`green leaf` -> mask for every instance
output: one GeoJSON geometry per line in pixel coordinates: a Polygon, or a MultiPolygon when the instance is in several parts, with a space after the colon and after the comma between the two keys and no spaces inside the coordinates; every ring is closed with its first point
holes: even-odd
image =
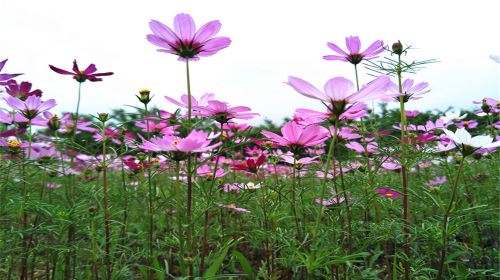
{"type": "Polygon", "coordinates": [[[203,276],[204,279],[208,278],[212,278],[215,277],[221,266],[230,248],[238,243],[243,239],[243,237],[236,240],[232,240],[227,243],[224,247],[219,255],[212,264],[205,272],[203,276]]]}
{"type": "Polygon", "coordinates": [[[253,275],[253,271],[249,261],[248,260],[243,254],[236,250],[233,250],[232,253],[233,256],[236,257],[241,266],[242,266],[243,270],[247,276],[249,280],[255,279],[255,276],[253,275]]]}

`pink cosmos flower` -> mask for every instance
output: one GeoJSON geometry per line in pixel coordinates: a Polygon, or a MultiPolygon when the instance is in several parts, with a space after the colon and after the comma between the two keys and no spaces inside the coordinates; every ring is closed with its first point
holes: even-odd
{"type": "MultiPolygon", "coordinates": [[[[204,106],[208,105],[208,102],[214,100],[215,96],[213,93],[206,93],[201,96],[199,100],[198,100],[193,96],[191,94],[191,104],[193,107],[196,106],[204,106]]],[[[168,101],[182,108],[188,108],[188,95],[186,94],[182,94],[180,102],[168,96],[164,96],[168,101]]]]}
{"type": "MultiPolygon", "coordinates": [[[[12,83],[12,82],[8,80],[10,80],[22,74],[0,74],[0,85],[8,85],[12,83]],[[3,82],[6,81],[8,82],[3,82]]],[[[1,72],[6,63],[8,59],[6,59],[0,62],[0,70],[1,72]]]]}
{"type": "Polygon", "coordinates": [[[28,97],[32,95],[36,96],[41,97],[42,93],[42,91],[38,89],[32,91],[31,88],[32,88],[32,84],[28,82],[24,81],[19,84],[14,80],[12,80],[12,82],[6,86],[6,93],[10,95],[11,96],[16,97],[22,100],[24,100],[28,97]]]}
{"type": "Polygon", "coordinates": [[[196,31],[195,23],[190,15],[181,13],[174,18],[174,31],[162,23],[152,19],[149,24],[153,34],[147,35],[147,40],[154,45],[160,47],[157,51],[173,54],[179,56],[180,61],[192,59],[196,60],[200,57],[210,56],[229,46],[232,41],[226,37],[214,37],[219,31],[222,25],[217,20],[208,22],[196,31]]]}
{"type": "Polygon", "coordinates": [[[417,110],[413,110],[415,111],[406,111],[405,113],[407,118],[414,118],[418,116],[419,115],[419,111],[417,110]]]}
{"type": "Polygon", "coordinates": [[[381,187],[383,188],[377,188],[376,191],[378,194],[384,197],[389,198],[391,199],[396,198],[401,196],[401,194],[393,190],[386,186],[381,187]]]}
{"type": "Polygon", "coordinates": [[[474,128],[478,126],[478,122],[475,120],[470,120],[468,121],[462,121],[455,123],[456,127],[459,128],[465,128],[469,129],[474,128]]]}
{"type": "Polygon", "coordinates": [[[47,188],[54,189],[61,188],[62,186],[62,184],[52,183],[47,183],[46,186],[47,188]]]}
{"type": "Polygon", "coordinates": [[[148,141],[143,138],[143,144],[139,145],[139,147],[145,150],[159,152],[170,151],[186,153],[205,152],[210,150],[221,145],[221,142],[211,145],[210,146],[211,140],[206,138],[209,136],[207,132],[193,130],[189,135],[184,138],[173,136],[169,136],[159,137],[153,138],[148,141]]]}
{"type": "Polygon", "coordinates": [[[293,149],[302,148],[317,145],[323,143],[327,139],[328,135],[328,131],[324,128],[317,125],[311,125],[303,127],[299,125],[294,122],[288,122],[281,128],[282,136],[276,134],[272,132],[266,131],[260,132],[274,142],[281,146],[285,146],[293,149]]]}
{"type": "Polygon", "coordinates": [[[13,109],[17,110],[23,114],[27,119],[31,120],[35,118],[39,114],[49,110],[56,106],[56,103],[54,99],[50,99],[46,101],[41,101],[40,97],[32,95],[25,100],[21,100],[15,97],[9,96],[6,99],[7,104],[13,109]]]}
{"type": "Polygon", "coordinates": [[[369,60],[377,57],[377,55],[384,51],[383,45],[383,41],[379,40],[374,42],[364,51],[360,53],[361,45],[360,39],[356,36],[346,37],[346,45],[349,53],[348,53],[341,49],[336,45],[332,43],[327,43],[327,46],[339,55],[329,55],[323,56],[323,59],[328,60],[338,60],[348,62],[355,65],[359,64],[363,60],[369,60]]]}
{"type": "Polygon", "coordinates": [[[427,184],[429,187],[433,187],[441,185],[448,181],[446,176],[438,176],[433,180],[429,180],[427,183],[427,184]]]}
{"type": "Polygon", "coordinates": [[[345,198],[343,197],[339,197],[338,201],[336,197],[334,197],[327,200],[322,199],[320,198],[316,198],[315,201],[316,203],[321,204],[324,206],[331,206],[337,204],[339,204],[345,201],[345,198]]]}
{"type": "Polygon", "coordinates": [[[474,104],[482,104],[481,109],[475,112],[478,116],[484,116],[489,113],[498,114],[500,114],[500,101],[497,100],[492,98],[490,98],[486,97],[481,100],[483,101],[473,101],[474,104]]]}
{"type": "Polygon", "coordinates": [[[377,148],[378,150],[378,144],[375,142],[370,142],[365,145],[366,146],[359,144],[361,143],[356,142],[352,141],[354,142],[350,142],[345,145],[348,148],[354,150],[358,153],[378,154],[377,148]]]}
{"type": "Polygon", "coordinates": [[[64,75],[72,75],[73,77],[77,82],[82,83],[88,80],[92,82],[102,81],[102,78],[98,78],[101,76],[106,76],[113,75],[113,72],[95,73],[97,70],[96,66],[94,64],[90,64],[85,70],[80,70],[77,63],[76,58],[73,62],[73,65],[72,72],[61,69],[51,65],[48,66],[55,72],[64,75]]]}
{"type": "Polygon", "coordinates": [[[396,94],[395,101],[399,102],[399,97],[402,96],[405,103],[412,99],[415,100],[421,99],[424,94],[429,92],[432,89],[428,89],[428,83],[424,82],[414,85],[414,81],[411,79],[406,79],[402,84],[402,93],[399,93],[399,86],[392,82],[389,91],[394,94],[396,94]]]}
{"type": "Polygon", "coordinates": [[[235,204],[231,204],[227,205],[224,205],[222,206],[228,209],[230,209],[237,212],[251,212],[247,209],[238,207],[237,208],[235,204]]]}
{"type": "Polygon", "coordinates": [[[213,173],[214,169],[214,167],[212,167],[206,164],[203,165],[197,168],[196,172],[198,176],[203,177],[210,178],[214,177],[216,178],[220,178],[226,175],[228,173],[224,171],[224,169],[219,167],[216,171],[215,174],[213,173]]]}
{"type": "MultiPolygon", "coordinates": [[[[352,109],[354,106],[358,106],[362,102],[371,101],[397,95],[399,93],[388,94],[387,90],[390,80],[388,76],[382,75],[363,87],[357,92],[355,88],[354,83],[349,80],[342,77],[338,77],[328,80],[324,86],[324,92],[318,89],[306,81],[296,77],[290,76],[287,83],[289,85],[301,94],[307,97],[320,100],[327,106],[331,114],[337,118],[341,119],[345,113],[352,109]]],[[[360,107],[355,111],[361,111],[360,107]]]]}
{"type": "Polygon", "coordinates": [[[220,123],[226,123],[230,120],[235,119],[243,119],[247,120],[259,115],[258,113],[252,113],[248,111],[252,110],[248,107],[244,106],[229,107],[226,102],[222,102],[215,100],[210,100],[206,106],[194,106],[192,107],[194,111],[193,116],[203,116],[212,118],[216,121],[220,123]]]}

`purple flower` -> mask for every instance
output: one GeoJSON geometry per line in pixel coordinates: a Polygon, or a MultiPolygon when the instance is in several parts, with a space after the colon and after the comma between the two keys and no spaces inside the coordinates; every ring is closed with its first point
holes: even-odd
{"type": "Polygon", "coordinates": [[[208,105],[204,106],[193,106],[193,110],[195,111],[193,115],[198,116],[212,117],[216,121],[220,123],[226,123],[232,119],[243,119],[247,120],[259,115],[258,113],[252,113],[248,111],[252,110],[248,107],[244,106],[229,107],[227,103],[214,100],[210,100],[212,101],[208,101],[208,105]]]}
{"type": "Polygon", "coordinates": [[[437,177],[433,180],[429,180],[427,183],[428,186],[431,187],[438,186],[443,184],[448,181],[446,176],[440,176],[442,177],[437,177]]]}
{"type": "Polygon", "coordinates": [[[174,31],[162,23],[155,20],[151,20],[149,25],[153,33],[146,36],[149,42],[161,48],[157,51],[173,54],[179,56],[180,61],[192,59],[196,60],[200,57],[210,56],[225,48],[230,45],[231,41],[228,37],[213,37],[219,32],[221,25],[218,20],[208,22],[196,31],[195,23],[190,15],[181,13],[174,18],[174,31]]]}
{"type": "Polygon", "coordinates": [[[12,96],[8,96],[6,99],[7,104],[13,109],[20,111],[27,119],[31,120],[35,118],[39,114],[49,110],[57,105],[54,99],[50,99],[46,101],[41,101],[40,97],[36,96],[30,96],[24,101],[12,96]]]}
{"type": "Polygon", "coordinates": [[[374,42],[364,51],[360,53],[361,45],[360,39],[356,36],[346,37],[346,45],[349,53],[345,52],[336,45],[332,43],[327,43],[327,46],[339,55],[327,55],[322,57],[326,60],[338,60],[342,61],[349,62],[355,65],[359,64],[363,60],[369,60],[377,57],[378,54],[384,51],[383,45],[383,41],[379,40],[374,42]]]}
{"type": "Polygon", "coordinates": [[[390,199],[396,198],[401,196],[401,194],[393,190],[386,186],[381,187],[383,188],[378,188],[377,187],[376,192],[382,196],[386,197],[387,198],[392,198],[390,199]]]}
{"type": "Polygon", "coordinates": [[[237,208],[235,204],[231,204],[227,205],[224,205],[222,206],[228,209],[230,209],[237,212],[251,212],[247,209],[238,207],[237,208]]]}
{"type": "Polygon", "coordinates": [[[278,135],[272,132],[266,131],[260,132],[274,142],[281,146],[286,146],[292,148],[302,148],[310,146],[314,146],[320,144],[324,142],[328,136],[328,131],[324,128],[317,125],[311,125],[304,127],[299,125],[294,122],[288,122],[281,128],[282,136],[278,135]]]}
{"type": "MultiPolygon", "coordinates": [[[[335,117],[340,119],[344,117],[343,114],[356,115],[361,114],[363,110],[360,102],[372,101],[378,99],[386,98],[392,96],[387,94],[387,87],[389,86],[390,80],[388,76],[383,75],[380,76],[363,87],[358,91],[356,91],[354,84],[349,80],[342,77],[336,77],[328,80],[324,86],[324,92],[318,89],[306,81],[296,77],[289,76],[287,84],[294,88],[297,92],[307,97],[320,100],[326,105],[331,114],[335,117]]],[[[392,95],[393,97],[400,93],[396,93],[392,95]]]]}
{"type": "Polygon", "coordinates": [[[102,81],[102,78],[99,78],[99,76],[106,76],[113,75],[113,72],[97,73],[97,69],[95,65],[94,64],[90,64],[85,70],[79,70],[79,68],[75,59],[73,62],[73,67],[72,72],[71,72],[49,65],[50,68],[57,73],[65,75],[73,75],[73,78],[80,83],[84,82],[88,80],[92,82],[102,81]]]}
{"type": "Polygon", "coordinates": [[[414,85],[414,81],[411,79],[406,79],[402,84],[402,93],[399,93],[399,86],[394,83],[391,83],[391,87],[390,92],[396,94],[395,101],[399,102],[399,97],[402,96],[404,102],[408,102],[411,99],[416,100],[421,99],[423,95],[431,90],[432,89],[428,89],[428,83],[424,82],[414,85]]]}
{"type": "Polygon", "coordinates": [[[19,84],[14,80],[12,80],[6,87],[6,93],[10,95],[11,96],[16,97],[22,100],[24,100],[28,97],[33,95],[36,96],[41,97],[42,93],[42,91],[38,89],[31,91],[32,85],[31,83],[24,81],[19,84]]]}
{"type": "Polygon", "coordinates": [[[405,113],[407,118],[414,118],[418,116],[419,115],[419,111],[417,110],[413,110],[415,111],[406,111],[405,113]]]}
{"type": "Polygon", "coordinates": [[[143,144],[139,145],[139,147],[149,151],[157,151],[155,152],[169,151],[186,153],[203,152],[209,151],[212,149],[221,145],[221,142],[210,146],[211,140],[206,138],[209,136],[206,132],[193,130],[187,137],[183,138],[178,137],[174,136],[170,136],[158,137],[147,140],[143,139],[143,144]]]}
{"type": "MultiPolygon", "coordinates": [[[[0,85],[8,85],[12,82],[9,81],[10,80],[22,74],[0,74],[0,85]],[[7,82],[2,83],[3,81],[7,81],[7,82]]],[[[2,70],[5,65],[7,61],[7,59],[6,59],[0,62],[0,71],[2,71],[2,70]]]]}
{"type": "Polygon", "coordinates": [[[478,126],[478,122],[475,120],[469,120],[467,121],[462,121],[455,123],[456,127],[459,128],[465,128],[469,129],[474,128],[478,126]]]}

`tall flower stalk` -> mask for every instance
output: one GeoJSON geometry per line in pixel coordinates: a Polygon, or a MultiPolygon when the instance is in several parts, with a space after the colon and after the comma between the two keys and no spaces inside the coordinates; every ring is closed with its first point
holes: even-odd
{"type": "Polygon", "coordinates": [[[111,279],[112,268],[110,251],[110,243],[111,245],[110,232],[108,206],[107,173],[106,145],[106,123],[109,119],[109,115],[106,113],[99,113],[98,118],[102,125],[102,159],[101,166],[103,178],[103,208],[104,214],[105,236],[105,256],[104,260],[106,267],[106,279],[109,280],[111,279]]]}
{"type": "Polygon", "coordinates": [[[393,44],[392,48],[393,52],[398,56],[398,63],[396,67],[396,71],[398,79],[398,85],[400,96],[399,95],[400,107],[401,134],[400,138],[401,160],[401,180],[403,196],[403,251],[405,255],[405,259],[403,260],[404,272],[404,280],[410,280],[410,264],[409,260],[410,256],[410,233],[409,210],[408,176],[406,162],[406,119],[405,102],[403,94],[402,74],[401,57],[403,50],[403,45],[399,42],[393,44]]]}

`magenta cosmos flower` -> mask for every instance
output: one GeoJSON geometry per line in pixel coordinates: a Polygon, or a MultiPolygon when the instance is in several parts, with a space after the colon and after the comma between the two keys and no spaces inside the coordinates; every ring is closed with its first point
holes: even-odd
{"type": "Polygon", "coordinates": [[[56,106],[56,103],[54,99],[50,99],[46,101],[41,101],[40,97],[36,96],[30,96],[24,101],[12,96],[8,96],[5,100],[9,106],[13,109],[17,110],[23,114],[27,119],[31,120],[41,113],[47,111],[56,106]]]}
{"type": "Polygon", "coordinates": [[[181,13],[174,18],[174,31],[162,23],[152,19],[149,24],[153,34],[147,35],[147,40],[151,43],[161,48],[157,51],[173,54],[179,56],[180,61],[192,59],[196,60],[200,57],[210,56],[225,48],[230,45],[231,41],[228,37],[213,37],[219,32],[221,25],[218,20],[208,22],[196,31],[195,23],[190,15],[181,13]]]}
{"type": "Polygon", "coordinates": [[[211,145],[211,140],[206,138],[208,138],[208,135],[206,132],[193,130],[189,135],[184,138],[174,136],[170,136],[158,137],[147,140],[143,139],[143,144],[138,146],[143,149],[148,151],[163,152],[175,152],[186,153],[205,152],[210,150],[221,145],[221,142],[211,145]]]}
{"type": "Polygon", "coordinates": [[[209,117],[220,123],[226,123],[233,119],[245,119],[243,120],[251,119],[260,114],[248,112],[252,109],[245,106],[241,106],[229,107],[226,102],[221,102],[216,100],[208,101],[208,105],[204,106],[194,106],[193,109],[195,111],[193,115],[198,116],[202,116],[209,117]]]}
{"type": "Polygon", "coordinates": [[[11,81],[6,87],[6,93],[10,95],[11,96],[16,97],[22,100],[24,100],[28,97],[33,95],[36,96],[41,97],[43,92],[39,89],[31,90],[32,88],[32,84],[26,81],[24,81],[19,84],[14,80],[11,81]]]}
{"type": "Polygon", "coordinates": [[[321,100],[337,118],[342,118],[342,114],[349,112],[352,107],[360,102],[373,101],[373,100],[386,98],[389,96],[394,96],[399,93],[388,94],[387,91],[390,81],[389,77],[385,75],[382,75],[377,78],[363,87],[358,91],[356,91],[354,83],[346,78],[340,77],[336,77],[328,80],[324,86],[324,91],[320,90],[306,81],[296,77],[290,76],[287,83],[298,92],[303,95],[310,98],[321,100]]]}
{"type": "Polygon", "coordinates": [[[322,57],[326,60],[338,60],[342,61],[349,62],[355,65],[359,64],[363,60],[369,60],[377,57],[378,54],[384,51],[383,45],[383,41],[379,40],[374,42],[364,51],[360,53],[361,45],[360,39],[356,36],[346,37],[346,42],[347,48],[349,53],[344,51],[336,45],[332,43],[327,43],[327,46],[339,55],[327,55],[322,57]]]}
{"type": "Polygon", "coordinates": [[[406,79],[402,84],[402,93],[399,93],[399,87],[396,83],[391,83],[390,91],[396,95],[395,101],[399,102],[399,97],[402,96],[405,103],[412,99],[415,100],[421,99],[424,94],[429,92],[431,89],[428,88],[428,83],[424,82],[419,83],[414,85],[414,80],[410,79],[406,79]]]}
{"type": "Polygon", "coordinates": [[[61,69],[51,65],[49,65],[50,68],[57,73],[65,75],[72,75],[74,79],[80,83],[84,82],[88,80],[92,82],[102,81],[102,78],[98,78],[101,76],[106,76],[113,75],[113,72],[97,73],[97,69],[95,65],[94,64],[90,64],[85,70],[80,70],[79,68],[76,60],[74,60],[73,63],[73,67],[72,72],[61,69]]]}
{"type": "Polygon", "coordinates": [[[393,190],[386,186],[384,186],[381,188],[376,189],[376,191],[378,194],[387,198],[392,198],[390,199],[396,198],[401,196],[401,194],[393,190]]]}
{"type": "Polygon", "coordinates": [[[314,146],[323,143],[328,137],[328,131],[324,128],[320,126],[316,125],[311,125],[303,127],[292,121],[293,122],[288,122],[281,128],[282,136],[281,136],[269,131],[262,131],[261,133],[280,146],[284,146],[289,147],[293,150],[310,146],[314,146]]]}
{"type": "MultiPolygon", "coordinates": [[[[9,82],[1,83],[4,81],[8,81],[22,74],[0,74],[0,85],[6,85],[10,84],[9,82]]],[[[6,63],[8,59],[6,59],[0,62],[0,70],[1,72],[6,63]]]]}

